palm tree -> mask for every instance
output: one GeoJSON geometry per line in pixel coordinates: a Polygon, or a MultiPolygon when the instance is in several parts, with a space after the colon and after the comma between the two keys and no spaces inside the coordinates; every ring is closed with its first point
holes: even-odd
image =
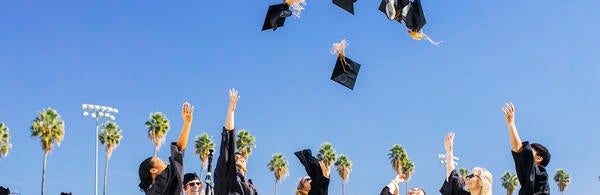
{"type": "Polygon", "coordinates": [[[460,168],[459,171],[460,176],[464,183],[465,179],[466,181],[466,177],[469,173],[469,170],[465,168],[460,168]]]}
{"type": "Polygon", "coordinates": [[[339,175],[342,179],[342,195],[344,195],[344,183],[347,183],[347,181],[349,177],[349,175],[352,169],[352,163],[345,155],[341,154],[338,157],[337,161],[335,163],[336,168],[337,166],[337,171],[339,175]]]}
{"type": "Polygon", "coordinates": [[[41,142],[43,152],[44,152],[42,180],[41,194],[44,195],[45,179],[46,169],[47,155],[52,149],[54,142],[59,146],[64,137],[64,122],[61,118],[57,111],[50,108],[46,109],[37,113],[38,116],[33,120],[30,129],[32,137],[39,137],[41,142]]]}
{"type": "Polygon", "coordinates": [[[507,191],[507,195],[511,195],[516,189],[519,184],[519,182],[517,176],[514,174],[512,174],[507,171],[506,171],[501,179],[502,181],[502,187],[506,189],[507,191]]]}
{"type": "Polygon", "coordinates": [[[9,128],[2,122],[0,122],[0,158],[8,156],[9,150],[12,146],[9,139],[10,137],[9,128]]]}
{"type": "Polygon", "coordinates": [[[236,145],[238,150],[241,154],[243,156],[246,158],[252,153],[252,147],[256,148],[255,141],[255,137],[251,135],[250,135],[248,131],[244,129],[243,129],[238,132],[237,136],[236,145]]]}
{"type": "Polygon", "coordinates": [[[403,173],[402,169],[403,165],[403,160],[407,158],[407,155],[403,147],[397,144],[394,144],[392,148],[389,150],[388,157],[392,166],[392,169],[397,173],[395,174],[399,175],[403,173]]]}
{"type": "Polygon", "coordinates": [[[277,195],[277,183],[281,182],[282,179],[289,174],[287,166],[288,162],[285,158],[281,153],[275,153],[277,154],[273,154],[273,159],[270,161],[268,165],[269,171],[274,172],[275,180],[275,195],[277,195]]]}
{"type": "Polygon", "coordinates": [[[337,156],[335,150],[332,146],[331,143],[325,142],[324,142],[318,152],[317,157],[318,160],[323,161],[323,162],[326,167],[330,167],[336,160],[337,156]]]}
{"type": "Polygon", "coordinates": [[[411,173],[414,172],[414,163],[406,158],[406,159],[402,167],[403,171],[403,173],[405,176],[405,182],[406,190],[408,193],[408,182],[411,178],[411,173]]]}
{"type": "Polygon", "coordinates": [[[199,155],[201,162],[201,166],[200,177],[201,179],[203,169],[207,167],[207,163],[210,148],[214,150],[215,146],[211,137],[206,133],[202,133],[202,135],[195,138],[195,149],[194,154],[199,155]]]}
{"type": "Polygon", "coordinates": [[[570,182],[570,177],[568,173],[562,169],[557,169],[556,173],[554,177],[555,182],[557,182],[558,187],[561,194],[564,194],[564,192],[567,188],[567,187],[570,182]]]}
{"type": "Polygon", "coordinates": [[[121,134],[121,130],[118,126],[118,125],[112,122],[108,122],[102,126],[102,132],[98,137],[101,144],[106,146],[106,160],[105,164],[104,183],[104,187],[103,194],[106,195],[107,181],[108,168],[109,160],[112,154],[112,152],[119,144],[123,136],[121,134]]]}
{"type": "Polygon", "coordinates": [[[161,145],[164,143],[166,135],[168,132],[170,128],[169,120],[160,112],[156,112],[152,114],[150,114],[149,120],[145,122],[145,124],[148,130],[148,138],[151,139],[154,145],[154,155],[152,156],[156,157],[156,154],[161,145]]]}

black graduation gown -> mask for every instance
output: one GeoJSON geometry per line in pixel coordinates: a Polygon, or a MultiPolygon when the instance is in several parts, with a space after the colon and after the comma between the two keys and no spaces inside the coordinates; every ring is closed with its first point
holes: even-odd
{"type": "Polygon", "coordinates": [[[219,157],[216,165],[214,177],[215,184],[214,191],[215,195],[258,195],[257,191],[251,180],[246,178],[240,171],[235,164],[235,151],[236,147],[235,138],[236,134],[235,130],[227,131],[224,127],[223,129],[219,157]]]}
{"type": "Polygon", "coordinates": [[[179,151],[175,141],[170,144],[171,155],[169,158],[169,163],[170,163],[164,171],[156,177],[154,182],[151,186],[145,193],[147,195],[163,195],[167,194],[172,195],[183,195],[183,191],[182,186],[184,172],[183,174],[183,161],[184,151],[179,151]]]}
{"type": "Polygon", "coordinates": [[[390,188],[387,186],[385,186],[380,193],[380,195],[394,195],[391,191],[390,193],[390,188]]]}
{"type": "Polygon", "coordinates": [[[519,153],[512,151],[512,155],[515,163],[515,167],[518,179],[519,179],[520,185],[519,195],[550,195],[550,188],[548,182],[548,175],[544,166],[536,166],[534,162],[533,152],[530,143],[526,141],[522,143],[522,149],[519,153]]]}
{"type": "Polygon", "coordinates": [[[310,149],[306,149],[301,151],[298,151],[294,153],[304,167],[308,175],[311,179],[311,189],[308,193],[308,195],[328,195],[328,188],[330,179],[323,176],[323,172],[319,164],[319,160],[314,157],[310,149]]]}
{"type": "Polygon", "coordinates": [[[464,182],[457,173],[456,170],[452,170],[452,171],[448,177],[444,182],[440,190],[438,191],[443,195],[470,195],[470,192],[465,189],[465,184],[464,182]]]}

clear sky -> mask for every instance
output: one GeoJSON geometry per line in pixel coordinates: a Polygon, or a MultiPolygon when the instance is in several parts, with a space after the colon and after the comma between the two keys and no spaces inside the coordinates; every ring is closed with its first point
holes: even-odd
{"type": "MultiPolygon", "coordinates": [[[[43,153],[38,139],[30,137],[29,128],[38,111],[50,107],[58,110],[66,124],[64,141],[47,157],[46,194],[69,191],[75,194],[93,194],[94,174],[94,120],[82,116],[81,103],[109,105],[121,109],[116,121],[122,129],[124,137],[109,162],[108,194],[142,194],[137,187],[139,162],[153,154],[153,145],[147,137],[144,124],[151,112],[162,111],[172,122],[167,142],[176,140],[182,125],[180,105],[188,100],[196,107],[191,137],[207,132],[219,143],[221,128],[225,121],[229,87],[238,89],[241,97],[236,114],[236,127],[248,129],[256,138],[257,146],[248,163],[248,176],[254,180],[260,194],[272,194],[274,189],[274,176],[266,167],[273,153],[283,153],[289,162],[290,175],[279,185],[279,194],[292,194],[298,179],[306,174],[292,152],[305,148],[317,149],[323,141],[331,142],[338,152],[345,154],[354,162],[346,190],[349,195],[377,194],[394,176],[386,154],[393,144],[402,144],[416,167],[408,187],[421,187],[435,195],[444,178],[444,169],[435,156],[444,152],[442,136],[451,131],[456,132],[455,154],[461,158],[458,167],[485,167],[493,173],[493,194],[504,194],[499,177],[505,172],[514,170],[509,143],[508,133],[501,110],[503,103],[512,102],[517,106],[516,120],[522,139],[544,143],[552,153],[552,160],[547,168],[552,178],[557,168],[563,168],[572,175],[567,194],[599,194],[600,159],[598,149],[600,105],[599,76],[600,27],[595,19],[600,17],[598,1],[422,1],[427,20],[424,31],[435,40],[445,40],[438,48],[425,41],[414,41],[407,35],[404,25],[388,21],[377,9],[377,0],[360,0],[355,4],[356,15],[352,16],[329,2],[309,0],[301,18],[288,18],[284,27],[276,31],[260,31],[268,5],[281,2],[276,0],[260,1],[135,1],[6,1],[0,4],[0,119],[10,127],[12,147],[7,157],[0,159],[0,184],[27,195],[40,193],[43,153]],[[349,39],[346,55],[362,65],[354,92],[329,80],[336,58],[329,53],[331,44],[342,39],[349,39]]],[[[200,161],[192,152],[191,138],[185,158],[185,172],[199,171],[200,161]]],[[[335,171],[331,177],[330,194],[341,194],[341,180],[335,171]]],[[[99,162],[99,194],[103,185],[104,151],[101,147],[99,162]]],[[[168,159],[168,147],[163,146],[158,154],[162,159],[168,159]]],[[[556,183],[550,180],[552,194],[558,193],[556,183]]]]}

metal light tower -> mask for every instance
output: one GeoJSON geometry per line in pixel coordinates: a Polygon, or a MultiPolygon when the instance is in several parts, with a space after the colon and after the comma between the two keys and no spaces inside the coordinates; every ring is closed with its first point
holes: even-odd
{"type": "MultiPolygon", "coordinates": [[[[445,165],[447,163],[446,159],[446,155],[442,154],[438,154],[437,157],[440,161],[439,160],[440,164],[445,165]]],[[[451,157],[453,158],[455,167],[459,164],[458,163],[457,161],[459,160],[459,158],[455,156],[451,157]]]]}
{"type": "Polygon", "coordinates": [[[96,119],[96,133],[94,134],[95,150],[95,176],[94,195],[97,195],[97,191],[98,169],[98,145],[99,125],[100,119],[104,119],[108,121],[116,120],[114,114],[118,114],[118,109],[110,107],[97,105],[87,104],[83,104],[82,107],[84,117],[90,117],[96,119]]]}

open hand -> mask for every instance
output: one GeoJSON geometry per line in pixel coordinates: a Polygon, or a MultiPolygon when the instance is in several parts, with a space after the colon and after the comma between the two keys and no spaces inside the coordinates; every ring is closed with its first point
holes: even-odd
{"type": "Polygon", "coordinates": [[[515,109],[513,104],[511,103],[507,103],[503,106],[502,111],[503,111],[505,115],[506,123],[509,124],[514,123],[515,109]]]}
{"type": "Polygon", "coordinates": [[[235,111],[237,102],[239,100],[240,96],[238,95],[238,91],[233,88],[229,90],[229,97],[230,95],[229,107],[228,111],[231,112],[235,111]]]}
{"type": "Polygon", "coordinates": [[[452,152],[453,150],[453,142],[455,134],[452,132],[450,133],[444,137],[444,146],[447,153],[452,152]]]}
{"type": "Polygon", "coordinates": [[[191,123],[193,119],[193,115],[194,107],[189,104],[191,103],[185,102],[182,106],[182,117],[184,121],[184,123],[191,123]]]}

